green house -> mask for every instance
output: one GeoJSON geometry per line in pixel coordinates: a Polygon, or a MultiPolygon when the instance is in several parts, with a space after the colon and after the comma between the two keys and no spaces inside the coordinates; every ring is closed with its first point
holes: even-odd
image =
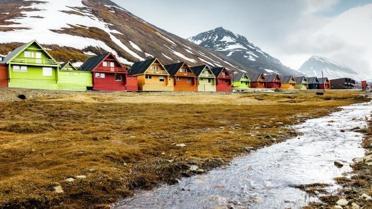
{"type": "Polygon", "coordinates": [[[69,62],[63,64],[62,65],[58,72],[58,89],[62,90],[73,91],[85,91],[93,86],[92,83],[92,75],[90,71],[82,71],[76,68],[69,62]]]}
{"type": "Polygon", "coordinates": [[[237,72],[235,72],[234,75],[232,86],[233,87],[233,91],[238,92],[242,92],[246,91],[251,88],[250,87],[251,80],[248,75],[247,73],[237,72]]]}
{"type": "Polygon", "coordinates": [[[32,41],[17,48],[13,51],[4,59],[4,63],[8,64],[9,80],[9,88],[45,89],[54,90],[58,89],[57,83],[58,77],[58,73],[59,65],[54,59],[40,44],[35,41],[32,41]]]}

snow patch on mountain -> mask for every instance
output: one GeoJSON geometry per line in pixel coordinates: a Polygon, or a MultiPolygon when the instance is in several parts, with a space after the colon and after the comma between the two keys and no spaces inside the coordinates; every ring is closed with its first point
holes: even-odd
{"type": "Polygon", "coordinates": [[[327,77],[330,79],[343,78],[347,77],[348,78],[352,78],[357,80],[361,80],[364,78],[356,72],[350,68],[337,63],[337,62],[331,60],[327,58],[318,56],[313,56],[308,60],[300,67],[299,71],[311,77],[323,77],[321,76],[327,77]]]}
{"type": "Polygon", "coordinates": [[[275,69],[275,72],[288,75],[298,75],[299,73],[283,65],[278,59],[274,58],[249,41],[244,36],[231,32],[221,27],[197,35],[188,39],[196,44],[217,52],[221,53],[249,69],[252,69],[261,72],[266,72],[265,68],[266,69],[275,69]]]}

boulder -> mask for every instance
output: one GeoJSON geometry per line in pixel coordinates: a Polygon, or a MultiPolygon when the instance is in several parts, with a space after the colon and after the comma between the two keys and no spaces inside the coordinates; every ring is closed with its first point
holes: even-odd
{"type": "Polygon", "coordinates": [[[71,183],[75,181],[75,179],[73,178],[68,178],[64,180],[66,181],[64,182],[71,183]]]}
{"type": "Polygon", "coordinates": [[[59,185],[54,187],[54,192],[58,194],[64,193],[64,191],[62,187],[62,186],[59,185]]]}
{"type": "Polygon", "coordinates": [[[342,168],[344,166],[341,162],[335,161],[334,164],[337,168],[342,168]]]}
{"type": "Polygon", "coordinates": [[[337,205],[342,206],[346,206],[350,203],[345,199],[339,199],[336,203],[337,205]]]}
{"type": "Polygon", "coordinates": [[[176,147],[182,147],[180,148],[186,147],[186,144],[182,143],[180,144],[176,144],[176,147]]]}
{"type": "Polygon", "coordinates": [[[358,204],[354,203],[352,203],[351,208],[354,209],[360,209],[360,206],[358,204]]]}

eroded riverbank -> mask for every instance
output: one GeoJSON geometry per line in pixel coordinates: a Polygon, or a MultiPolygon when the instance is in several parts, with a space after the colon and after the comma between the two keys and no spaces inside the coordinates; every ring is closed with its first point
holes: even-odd
{"type": "MultiPolygon", "coordinates": [[[[349,165],[353,159],[364,156],[364,150],[360,145],[364,134],[356,132],[355,128],[366,128],[366,116],[372,112],[371,102],[344,107],[340,112],[333,113],[329,116],[309,120],[302,124],[294,127],[302,134],[291,140],[258,150],[246,156],[236,159],[227,167],[211,171],[207,174],[183,179],[176,185],[168,186],[163,186],[152,191],[140,192],[132,198],[123,201],[114,207],[119,209],[134,208],[157,208],[161,209],[174,208],[255,208],[263,209],[274,208],[300,208],[311,202],[318,200],[314,197],[310,196],[295,186],[300,185],[318,183],[334,185],[334,178],[352,170],[349,165]],[[335,160],[343,162],[345,166],[337,168],[334,164],[335,160]]],[[[330,192],[337,188],[332,186],[324,188],[330,192]]]]}

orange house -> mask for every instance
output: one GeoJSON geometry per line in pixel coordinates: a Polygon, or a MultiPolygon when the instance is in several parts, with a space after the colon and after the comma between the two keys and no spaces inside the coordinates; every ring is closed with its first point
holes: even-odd
{"type": "Polygon", "coordinates": [[[129,75],[133,76],[137,76],[138,88],[139,91],[174,91],[174,84],[173,79],[167,71],[165,67],[161,64],[159,60],[155,58],[151,59],[134,63],[132,67],[129,71],[129,75]]]}
{"type": "Polygon", "coordinates": [[[196,92],[197,90],[197,79],[196,75],[192,72],[191,68],[185,63],[183,62],[179,62],[181,63],[177,63],[164,66],[172,78],[174,82],[174,91],[181,91],[196,92]]]}

